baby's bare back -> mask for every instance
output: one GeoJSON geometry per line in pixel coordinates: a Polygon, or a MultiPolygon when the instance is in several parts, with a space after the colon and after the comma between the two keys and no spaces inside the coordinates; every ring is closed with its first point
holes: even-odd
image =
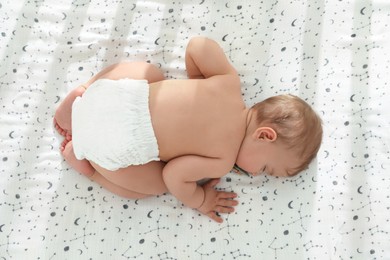
{"type": "Polygon", "coordinates": [[[245,134],[247,110],[241,96],[239,87],[225,86],[218,84],[218,80],[206,79],[195,79],[191,80],[166,80],[154,83],[150,85],[150,99],[149,103],[152,121],[153,126],[159,147],[161,161],[169,161],[174,158],[184,155],[197,155],[205,157],[218,158],[227,158],[234,161],[235,159],[245,134]]]}

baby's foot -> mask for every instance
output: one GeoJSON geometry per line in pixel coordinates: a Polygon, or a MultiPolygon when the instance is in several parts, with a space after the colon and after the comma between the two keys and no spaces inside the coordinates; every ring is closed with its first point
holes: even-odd
{"type": "Polygon", "coordinates": [[[61,144],[60,149],[62,153],[64,151],[67,144],[71,141],[72,141],[72,137],[71,135],[67,135],[64,140],[61,144]]]}
{"type": "Polygon", "coordinates": [[[75,156],[73,149],[73,146],[72,141],[65,139],[63,143],[64,144],[65,143],[64,147],[62,148],[61,146],[61,152],[64,158],[69,165],[77,171],[82,174],[89,178],[92,177],[95,172],[95,170],[87,160],[78,160],[75,156]]]}
{"type": "Polygon", "coordinates": [[[53,121],[55,129],[57,130],[59,134],[66,137],[71,136],[71,121],[72,105],[77,96],[81,96],[85,92],[85,88],[81,86],[72,90],[62,102],[56,111],[55,116],[53,121]]]}

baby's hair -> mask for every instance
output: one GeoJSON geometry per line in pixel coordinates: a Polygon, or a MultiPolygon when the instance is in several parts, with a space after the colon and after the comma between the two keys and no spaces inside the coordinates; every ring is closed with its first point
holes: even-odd
{"type": "Polygon", "coordinates": [[[268,126],[274,129],[278,136],[276,142],[281,142],[287,146],[287,149],[294,149],[298,154],[302,160],[300,165],[296,169],[291,169],[294,173],[294,175],[307,168],[309,164],[315,157],[320,147],[322,139],[322,122],[320,118],[312,108],[304,101],[298,97],[293,95],[276,95],[256,104],[252,108],[256,113],[256,119],[259,126],[268,126]]]}

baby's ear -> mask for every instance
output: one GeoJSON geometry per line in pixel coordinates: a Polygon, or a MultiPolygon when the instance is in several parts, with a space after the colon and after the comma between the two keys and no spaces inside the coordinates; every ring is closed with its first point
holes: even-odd
{"type": "Polygon", "coordinates": [[[258,140],[262,140],[266,141],[271,142],[275,141],[277,138],[277,134],[273,128],[267,127],[260,127],[256,129],[252,137],[258,140]]]}

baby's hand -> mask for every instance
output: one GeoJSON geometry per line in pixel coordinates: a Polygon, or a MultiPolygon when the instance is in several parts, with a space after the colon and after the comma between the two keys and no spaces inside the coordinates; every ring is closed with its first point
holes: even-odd
{"type": "Polygon", "coordinates": [[[232,199],[237,198],[237,194],[232,192],[227,192],[219,191],[215,190],[215,186],[219,183],[220,179],[212,179],[206,183],[202,186],[204,190],[205,196],[203,203],[197,210],[206,215],[218,223],[222,223],[223,222],[222,218],[216,213],[229,213],[234,212],[234,206],[238,205],[238,201],[232,199]]]}

